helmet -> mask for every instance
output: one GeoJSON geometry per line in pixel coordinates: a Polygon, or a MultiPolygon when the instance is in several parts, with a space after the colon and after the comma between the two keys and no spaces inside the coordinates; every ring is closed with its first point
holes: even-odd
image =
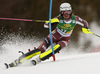
{"type": "Polygon", "coordinates": [[[62,3],[60,6],[60,13],[63,19],[65,19],[63,16],[63,15],[65,12],[66,11],[70,11],[70,15],[69,13],[70,17],[65,20],[67,20],[71,18],[72,14],[72,8],[70,4],[68,3],[62,3]]]}
{"type": "Polygon", "coordinates": [[[71,10],[72,12],[72,8],[70,4],[68,3],[62,3],[60,6],[60,12],[63,11],[71,10]]]}

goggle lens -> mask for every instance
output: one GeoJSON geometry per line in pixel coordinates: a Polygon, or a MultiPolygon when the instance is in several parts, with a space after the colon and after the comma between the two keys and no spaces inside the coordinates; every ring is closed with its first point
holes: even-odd
{"type": "Polygon", "coordinates": [[[71,13],[71,11],[62,11],[63,16],[64,15],[68,14],[69,16],[71,13]]]}

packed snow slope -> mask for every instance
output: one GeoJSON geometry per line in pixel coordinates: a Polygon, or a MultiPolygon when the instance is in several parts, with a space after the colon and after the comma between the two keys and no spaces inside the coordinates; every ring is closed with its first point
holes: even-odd
{"type": "Polygon", "coordinates": [[[0,73],[5,74],[100,74],[100,53],[90,53],[86,54],[74,55],[66,56],[62,55],[58,54],[60,55],[57,54],[56,56],[56,60],[55,62],[51,60],[53,59],[51,58],[48,60],[40,63],[35,66],[34,66],[29,62],[31,61],[26,62],[21,65],[20,66],[7,69],[5,67],[3,64],[3,63],[4,62],[0,63],[0,73]]]}

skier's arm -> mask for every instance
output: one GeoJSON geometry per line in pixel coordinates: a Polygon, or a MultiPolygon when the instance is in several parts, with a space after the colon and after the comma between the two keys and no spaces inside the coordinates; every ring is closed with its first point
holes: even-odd
{"type": "Polygon", "coordinates": [[[76,24],[78,24],[82,26],[87,29],[88,29],[88,25],[87,21],[82,19],[78,16],[76,16],[76,24]]]}
{"type": "MultiPolygon", "coordinates": [[[[53,17],[55,18],[51,19],[51,25],[54,26],[58,24],[59,22],[59,18],[57,17],[53,17]]],[[[44,24],[44,28],[49,28],[49,21],[46,21],[44,24]]]]}

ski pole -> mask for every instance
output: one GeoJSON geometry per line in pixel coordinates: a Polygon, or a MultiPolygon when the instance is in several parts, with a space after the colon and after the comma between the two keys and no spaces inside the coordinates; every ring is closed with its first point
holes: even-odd
{"type": "Polygon", "coordinates": [[[52,0],[50,0],[50,4],[49,15],[49,29],[50,35],[51,45],[52,49],[53,59],[55,62],[55,55],[54,51],[52,38],[51,27],[51,19],[52,7],[52,0]]]}
{"type": "Polygon", "coordinates": [[[27,19],[23,19],[11,18],[4,18],[0,17],[1,20],[10,20],[23,21],[27,21],[40,22],[45,22],[47,20],[37,20],[27,19]]]}
{"type": "Polygon", "coordinates": [[[90,33],[91,34],[96,35],[94,36],[100,37],[100,36],[90,31],[90,29],[82,28],[82,31],[86,34],[90,33]]]}
{"type": "Polygon", "coordinates": [[[94,33],[92,34],[98,37],[100,37],[100,36],[94,33]]]}

